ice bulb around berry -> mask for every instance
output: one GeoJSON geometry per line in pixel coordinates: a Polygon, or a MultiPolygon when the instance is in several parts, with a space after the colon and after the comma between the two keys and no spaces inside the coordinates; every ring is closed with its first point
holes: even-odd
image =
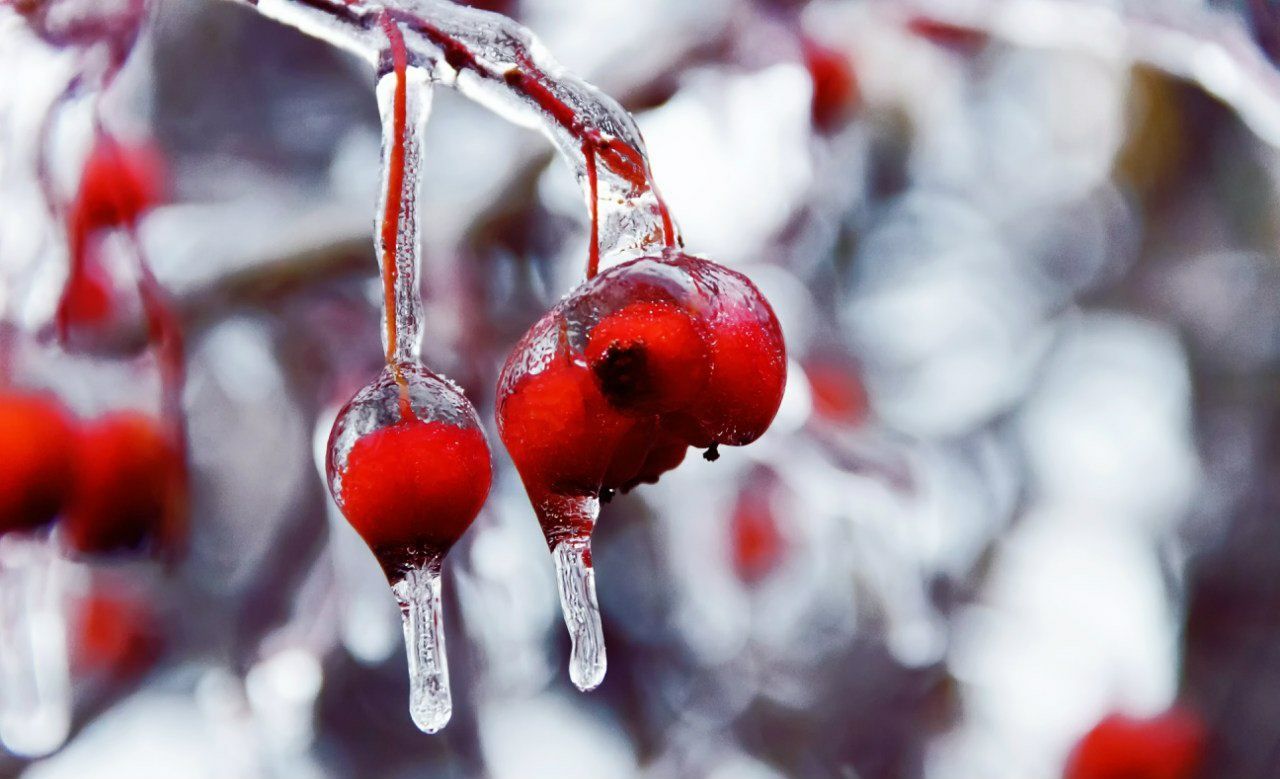
{"type": "Polygon", "coordinates": [[[681,463],[689,447],[705,448],[707,460],[717,458],[719,445],[743,446],[762,436],[779,408],[786,377],[785,348],[779,324],[769,304],[745,276],[704,259],[670,251],[617,265],[587,281],[534,325],[509,357],[499,380],[497,408],[500,434],[519,471],[556,562],[561,601],[572,642],[570,673],[578,688],[590,690],[602,681],[606,665],[590,552],[590,536],[599,512],[599,501],[643,483],[651,483],[681,463]]]}
{"type": "Polygon", "coordinates": [[[415,363],[395,363],[355,396],[339,414],[330,437],[328,452],[329,487],[340,510],[376,555],[400,604],[410,673],[410,711],[414,722],[423,732],[435,733],[449,721],[452,710],[441,608],[441,570],[444,557],[475,519],[487,496],[491,480],[490,453],[474,409],[455,386],[415,363]]]}

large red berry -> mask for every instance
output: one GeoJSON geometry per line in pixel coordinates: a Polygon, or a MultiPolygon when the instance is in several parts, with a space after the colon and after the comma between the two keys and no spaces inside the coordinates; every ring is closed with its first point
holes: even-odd
{"type": "Polygon", "coordinates": [[[745,445],[766,431],[780,404],[786,373],[785,348],[776,318],[765,300],[746,277],[705,260],[674,253],[660,257],[644,258],[613,267],[584,284],[538,322],[517,346],[504,367],[498,390],[498,428],[548,533],[562,531],[563,518],[547,507],[563,498],[604,496],[655,480],[682,461],[688,446],[745,445]]]}
{"type": "Polygon", "coordinates": [[[82,553],[110,553],[163,545],[177,540],[185,515],[185,479],[182,455],[154,418],[138,412],[124,411],[110,414],[85,425],[79,443],[74,495],[65,518],[66,539],[72,548],[82,553]]]}
{"type": "Polygon", "coordinates": [[[57,401],[47,396],[0,390],[0,533],[35,528],[52,521],[62,509],[74,481],[75,428],[73,419],[57,401]]]}
{"type": "Polygon", "coordinates": [[[372,549],[391,582],[399,581],[407,570],[441,559],[476,518],[487,496],[492,476],[489,450],[473,407],[455,386],[417,364],[403,363],[384,370],[376,380],[360,391],[339,414],[329,440],[328,459],[329,487],[345,517],[372,549]]]}
{"type": "Polygon", "coordinates": [[[1202,760],[1205,744],[1204,728],[1198,717],[1184,709],[1176,708],[1154,718],[1138,719],[1116,714],[1106,717],[1081,740],[1070,757],[1065,772],[1065,779],[1191,779],[1196,775],[1202,760]]]}

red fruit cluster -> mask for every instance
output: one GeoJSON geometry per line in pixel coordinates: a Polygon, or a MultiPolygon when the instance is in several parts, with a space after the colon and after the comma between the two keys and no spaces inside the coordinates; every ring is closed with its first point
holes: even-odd
{"type": "Polygon", "coordinates": [[[706,260],[675,253],[639,259],[611,268],[583,285],[540,320],[521,341],[503,368],[497,398],[499,431],[537,510],[549,540],[586,531],[554,508],[566,498],[598,497],[654,481],[680,463],[689,447],[706,448],[712,460],[719,445],[744,445],[764,434],[780,404],[786,376],[785,348],[777,319],[767,302],[745,276],[706,260]]]}
{"type": "Polygon", "coordinates": [[[110,553],[176,542],[181,534],[185,493],[182,457],[151,417],[133,412],[120,412],[83,424],[74,419],[55,399],[40,395],[9,392],[0,395],[0,477],[0,533],[40,528],[62,515],[66,541],[73,550],[87,554],[110,553]]]}
{"type": "Polygon", "coordinates": [[[345,517],[371,548],[393,582],[407,569],[440,559],[464,533],[481,510],[490,488],[492,472],[488,447],[473,408],[453,386],[421,367],[401,364],[361,391],[341,412],[331,434],[328,465],[332,492],[345,517]]]}
{"type": "Polygon", "coordinates": [[[1138,719],[1116,714],[1106,717],[1081,740],[1070,757],[1064,775],[1065,779],[1194,779],[1202,762],[1206,738],[1203,726],[1198,717],[1184,709],[1175,708],[1155,718],[1138,719]]]}

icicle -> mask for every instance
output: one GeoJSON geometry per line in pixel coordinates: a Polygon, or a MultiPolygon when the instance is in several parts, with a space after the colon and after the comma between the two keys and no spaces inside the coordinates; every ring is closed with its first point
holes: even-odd
{"type": "Polygon", "coordinates": [[[553,550],[560,598],[565,622],[571,637],[570,678],[581,691],[590,691],[602,684],[607,666],[603,631],[596,593],[594,570],[592,566],[589,537],[568,538],[558,543],[553,550]]]}
{"type": "Polygon", "coordinates": [[[48,539],[26,534],[10,533],[0,539],[0,739],[8,750],[23,757],[35,758],[50,754],[63,744],[69,733],[71,717],[71,695],[67,643],[65,628],[64,570],[56,550],[48,539]]]}
{"type": "Polygon", "coordinates": [[[427,733],[435,733],[446,725],[452,715],[452,706],[441,606],[442,580],[440,570],[440,561],[436,560],[411,569],[392,587],[402,610],[404,635],[409,664],[411,717],[419,729],[427,733]]]}

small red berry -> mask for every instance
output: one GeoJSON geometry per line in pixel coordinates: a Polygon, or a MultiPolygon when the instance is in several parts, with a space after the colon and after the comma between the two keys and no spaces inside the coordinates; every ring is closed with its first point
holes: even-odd
{"type": "Polygon", "coordinates": [[[805,361],[804,368],[811,390],[813,409],[815,415],[825,421],[838,424],[855,425],[864,420],[870,408],[866,390],[855,367],[849,361],[836,358],[816,358],[805,361]]]}
{"type": "Polygon", "coordinates": [[[1203,724],[1195,714],[1183,708],[1175,708],[1152,719],[1137,719],[1118,714],[1109,715],[1083,737],[1070,756],[1064,775],[1066,779],[1191,779],[1196,776],[1202,761],[1206,737],[1203,724]]]}
{"type": "Polygon", "coordinates": [[[0,523],[0,533],[37,528],[53,520],[62,509],[74,482],[76,424],[68,413],[53,397],[0,390],[0,523]]]}
{"type": "Polygon", "coordinates": [[[77,193],[71,205],[69,220],[74,237],[99,229],[134,225],[143,213],[159,203],[163,196],[165,173],[164,160],[158,150],[150,144],[125,145],[103,134],[98,139],[86,162],[77,193]]]}
{"type": "Polygon", "coordinates": [[[161,650],[161,642],[156,615],[145,601],[138,597],[121,594],[92,593],[79,603],[78,620],[75,624],[74,659],[76,670],[83,673],[106,673],[121,678],[128,678],[143,672],[158,658],[161,650]]]}
{"type": "Polygon", "coordinates": [[[860,91],[856,74],[848,58],[840,52],[805,37],[802,42],[804,60],[812,82],[812,120],[814,127],[823,132],[829,133],[838,130],[860,101],[860,91]]]}
{"type": "Polygon", "coordinates": [[[773,503],[778,486],[777,477],[767,469],[752,473],[736,500],[730,520],[731,554],[733,568],[739,579],[747,584],[757,584],[778,568],[787,553],[787,541],[780,529],[773,503]]]}
{"type": "Polygon", "coordinates": [[[483,506],[491,483],[491,466],[488,448],[480,429],[459,427],[442,421],[426,422],[411,418],[371,432],[359,439],[351,450],[342,480],[341,505],[344,515],[371,548],[376,550],[424,549],[446,551],[463,535],[483,506]]]}
{"type": "Polygon", "coordinates": [[[339,414],[329,438],[328,461],[329,485],[334,498],[346,518],[373,551],[393,585],[411,569],[440,560],[473,522],[488,495],[492,476],[490,453],[473,407],[455,386],[417,364],[403,363],[385,369],[377,379],[359,392],[339,414]]]}
{"type": "Polygon", "coordinates": [[[184,519],[185,488],[182,456],[152,416],[124,410],[104,416],[85,425],[78,449],[75,489],[65,520],[66,537],[73,550],[91,554],[138,550],[152,545],[159,547],[176,541],[184,519]]]}

